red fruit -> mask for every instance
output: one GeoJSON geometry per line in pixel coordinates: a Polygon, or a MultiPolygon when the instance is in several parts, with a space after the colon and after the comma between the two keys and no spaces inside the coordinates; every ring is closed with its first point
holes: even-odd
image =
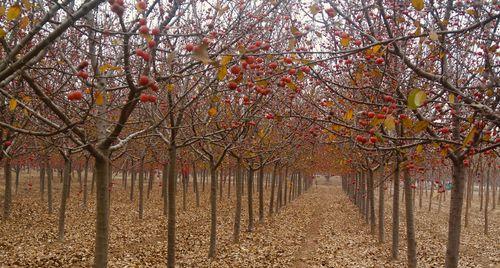
{"type": "Polygon", "coordinates": [[[264,59],[260,57],[259,57],[255,59],[256,62],[260,64],[264,62],[264,59]]]}
{"type": "Polygon", "coordinates": [[[156,27],[154,28],[153,28],[151,32],[153,36],[154,35],[159,35],[160,33],[160,29],[156,27]]]}
{"type": "Polygon", "coordinates": [[[303,72],[306,73],[310,73],[310,67],[308,66],[303,66],[299,69],[303,72]]]}
{"type": "Polygon", "coordinates": [[[142,34],[148,34],[149,32],[149,28],[145,25],[144,25],[139,28],[139,32],[142,34]]]}
{"type": "Polygon", "coordinates": [[[230,72],[235,75],[238,75],[241,71],[241,70],[240,66],[236,65],[235,65],[230,68],[230,72]]]}
{"type": "Polygon", "coordinates": [[[79,71],[78,71],[76,75],[78,76],[76,77],[79,77],[85,80],[86,78],[87,80],[88,76],[87,72],[86,72],[82,70],[81,70],[79,71]]]}
{"type": "Polygon", "coordinates": [[[279,66],[278,65],[276,62],[272,62],[268,64],[269,68],[274,69],[275,69],[279,66]]]}
{"type": "Polygon", "coordinates": [[[125,7],[124,6],[117,3],[113,3],[111,7],[111,11],[115,13],[116,14],[121,17],[123,14],[125,10],[125,7]]]}
{"type": "Polygon", "coordinates": [[[5,141],[4,144],[5,147],[8,147],[12,145],[12,141],[5,141]]]}
{"type": "Polygon", "coordinates": [[[228,83],[228,88],[232,90],[236,90],[238,86],[236,82],[232,81],[228,83]]]}
{"type": "Polygon", "coordinates": [[[286,83],[291,83],[292,81],[291,77],[287,76],[286,76],[281,79],[281,80],[286,83]]]}
{"type": "Polygon", "coordinates": [[[253,64],[255,61],[255,57],[253,56],[248,56],[245,60],[247,64],[253,64]]]}
{"type": "Polygon", "coordinates": [[[149,95],[149,102],[151,102],[155,103],[157,101],[157,97],[153,95],[149,95]]]}
{"type": "Polygon", "coordinates": [[[138,22],[140,26],[141,25],[146,25],[147,22],[145,18],[140,18],[138,22]]]}
{"type": "Polygon", "coordinates": [[[292,69],[289,69],[288,73],[291,75],[295,75],[297,72],[298,71],[294,68],[290,68],[292,69]]]}
{"type": "Polygon", "coordinates": [[[335,15],[335,10],[332,8],[327,8],[329,9],[325,9],[325,11],[329,17],[334,17],[335,15]]]}
{"type": "Polygon", "coordinates": [[[145,94],[141,94],[139,98],[141,102],[148,102],[149,100],[149,95],[145,94]]]}
{"type": "Polygon", "coordinates": [[[383,98],[384,100],[384,101],[388,102],[392,102],[394,100],[392,96],[386,95],[385,94],[383,98]]]}
{"type": "Polygon", "coordinates": [[[149,78],[147,76],[143,75],[141,75],[139,79],[139,85],[144,86],[148,85],[149,83],[149,78]]]}
{"type": "Polygon", "coordinates": [[[357,135],[356,137],[356,141],[360,142],[361,143],[366,143],[366,138],[361,135],[357,135]]]}
{"type": "Polygon", "coordinates": [[[141,10],[146,10],[147,8],[147,4],[143,1],[139,1],[138,3],[137,1],[136,7],[141,10]]]}
{"type": "Polygon", "coordinates": [[[88,61],[84,61],[80,62],[80,63],[77,68],[80,70],[86,69],[85,68],[89,65],[88,61]]]}
{"type": "Polygon", "coordinates": [[[354,44],[357,46],[360,46],[362,44],[361,40],[355,40],[354,44]]]}
{"type": "Polygon", "coordinates": [[[370,142],[372,143],[376,143],[378,140],[379,139],[375,136],[371,136],[370,138],[370,142]]]}
{"type": "Polygon", "coordinates": [[[185,50],[189,52],[192,52],[194,49],[194,45],[190,43],[189,43],[185,45],[185,50]]]}
{"type": "Polygon", "coordinates": [[[380,64],[379,65],[384,63],[384,58],[380,57],[376,59],[375,62],[376,64],[380,64]]]}
{"type": "Polygon", "coordinates": [[[283,59],[284,63],[289,64],[290,64],[294,61],[290,58],[288,57],[286,57],[283,59]]]}
{"type": "Polygon", "coordinates": [[[73,101],[81,100],[83,97],[83,96],[82,92],[78,91],[72,91],[67,94],[67,96],[68,100],[73,101]]]}
{"type": "Polygon", "coordinates": [[[274,115],[270,113],[266,113],[265,116],[266,119],[274,119],[274,115]]]}
{"type": "Polygon", "coordinates": [[[444,127],[439,130],[441,133],[446,134],[450,132],[449,128],[448,127],[444,127]]]}
{"type": "Polygon", "coordinates": [[[374,118],[375,117],[375,113],[373,112],[368,112],[367,115],[369,118],[374,118]]]}

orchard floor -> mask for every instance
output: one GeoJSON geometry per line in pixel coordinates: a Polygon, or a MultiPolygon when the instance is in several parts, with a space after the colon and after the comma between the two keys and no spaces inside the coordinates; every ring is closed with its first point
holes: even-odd
{"type": "MultiPolygon", "coordinates": [[[[390,199],[386,205],[386,243],[378,245],[376,237],[370,235],[368,226],[360,215],[357,208],[352,205],[337,185],[326,185],[314,186],[306,193],[285,206],[272,218],[268,217],[268,192],[266,192],[265,221],[257,224],[253,232],[246,232],[247,223],[246,196],[243,197],[242,234],[239,244],[232,244],[232,235],[234,211],[234,198],[227,198],[227,184],[223,191],[223,199],[218,201],[218,224],[217,257],[212,260],[207,259],[209,240],[209,225],[210,217],[208,197],[209,188],[206,184],[201,200],[201,206],[196,208],[191,186],[187,201],[187,211],[182,210],[182,197],[179,191],[177,198],[178,214],[176,264],[180,267],[404,267],[405,255],[404,216],[401,216],[400,261],[390,261],[390,211],[390,199]]],[[[57,180],[54,186],[55,197],[53,214],[49,215],[37,189],[26,190],[23,182],[18,194],[14,196],[13,210],[10,220],[0,222],[0,267],[52,267],[56,266],[73,267],[89,267],[92,263],[95,218],[94,195],[87,210],[82,207],[77,182],[73,182],[66,222],[66,236],[64,242],[57,241],[57,217],[60,186],[57,180]]],[[[138,219],[136,192],[133,203],[129,201],[129,191],[125,191],[118,180],[112,195],[111,209],[109,267],[164,267],[166,262],[166,221],[162,213],[162,203],[158,181],[154,186],[151,196],[145,199],[144,219],[138,219]]],[[[482,215],[475,202],[469,227],[463,230],[460,267],[498,267],[500,263],[500,225],[499,208],[490,213],[490,235],[484,236],[482,215]]],[[[447,203],[443,203],[441,214],[437,210],[437,206],[427,213],[427,204],[416,210],[416,234],[419,267],[442,267],[444,263],[447,223],[447,203]]],[[[258,221],[258,200],[256,191],[254,202],[254,214],[258,221]]]]}

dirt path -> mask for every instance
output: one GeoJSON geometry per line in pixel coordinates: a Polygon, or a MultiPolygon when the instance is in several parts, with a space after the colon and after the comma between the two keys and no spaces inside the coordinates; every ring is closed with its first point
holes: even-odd
{"type": "Polygon", "coordinates": [[[311,222],[306,231],[305,240],[299,249],[295,254],[293,267],[297,268],[310,267],[309,261],[311,260],[318,246],[318,240],[320,237],[320,229],[325,219],[326,214],[326,210],[324,207],[325,204],[329,204],[333,201],[333,197],[332,186],[319,185],[318,188],[318,193],[315,200],[311,222]]]}

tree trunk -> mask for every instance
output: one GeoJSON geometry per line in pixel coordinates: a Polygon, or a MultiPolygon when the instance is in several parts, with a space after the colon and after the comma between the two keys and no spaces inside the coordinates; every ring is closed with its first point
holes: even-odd
{"type": "Polygon", "coordinates": [[[406,224],[407,246],[407,265],[409,268],[413,268],[417,267],[416,250],[416,244],[414,222],[414,200],[412,196],[411,180],[408,167],[405,165],[403,172],[404,180],[405,206],[406,224]]]}
{"type": "Polygon", "coordinates": [[[264,193],[263,195],[264,189],[264,167],[262,163],[259,171],[258,184],[259,192],[258,190],[259,196],[259,222],[262,223],[263,223],[264,219],[264,193]]]}
{"type": "Polygon", "coordinates": [[[469,168],[467,174],[467,179],[466,198],[466,205],[465,212],[464,227],[466,228],[468,227],[469,219],[469,211],[472,199],[473,183],[473,177],[472,168],[469,168]]]}
{"type": "Polygon", "coordinates": [[[243,189],[242,189],[241,158],[237,158],[236,176],[235,181],[236,179],[236,201],[235,218],[234,225],[233,242],[238,244],[239,240],[240,232],[241,220],[242,198],[242,193],[243,189]]]}
{"type": "Polygon", "coordinates": [[[461,217],[463,200],[464,182],[464,171],[463,160],[460,158],[453,160],[452,172],[453,174],[452,176],[453,186],[451,190],[450,207],[449,219],[448,226],[448,238],[446,255],[445,266],[448,268],[453,268],[458,267],[459,253],[460,238],[461,230],[461,217]]]}
{"type": "Polygon", "coordinates": [[[53,172],[52,168],[51,168],[49,163],[47,161],[47,169],[46,167],[47,173],[47,182],[48,206],[48,211],[50,215],[53,211],[53,201],[52,190],[53,172]]]}
{"type": "Polygon", "coordinates": [[[221,203],[222,199],[223,191],[223,187],[224,173],[222,167],[220,170],[220,176],[219,193],[219,200],[221,203]]]}
{"type": "Polygon", "coordinates": [[[379,214],[378,237],[379,243],[383,243],[385,242],[384,231],[384,213],[385,203],[384,197],[385,193],[384,184],[385,186],[383,168],[382,166],[379,187],[379,214]]]}
{"type": "Polygon", "coordinates": [[[193,174],[193,185],[195,194],[196,202],[196,206],[199,207],[200,205],[200,200],[198,186],[198,182],[196,168],[195,162],[193,160],[192,164],[193,174]]]}
{"type": "Polygon", "coordinates": [[[130,202],[133,202],[134,196],[134,192],[135,182],[137,174],[136,170],[134,169],[132,169],[131,172],[131,178],[130,193],[130,197],[129,195],[130,202]]]}
{"type": "Polygon", "coordinates": [[[143,192],[144,184],[144,156],[143,156],[140,163],[139,180],[139,219],[143,219],[144,205],[143,201],[144,191],[143,192]]]}
{"type": "Polygon", "coordinates": [[[59,212],[58,233],[58,237],[60,241],[64,241],[65,231],[65,217],[67,201],[68,194],[67,194],[69,186],[69,181],[71,170],[71,161],[68,156],[64,156],[64,167],[63,182],[63,186],[61,194],[61,200],[59,212]]]}
{"type": "Polygon", "coordinates": [[[271,190],[270,201],[269,210],[269,214],[271,217],[274,211],[274,200],[275,190],[276,178],[276,174],[278,166],[278,164],[277,162],[274,166],[271,179],[271,190]]]}
{"type": "Polygon", "coordinates": [[[109,193],[108,186],[109,188],[109,159],[107,158],[108,152],[103,150],[102,154],[106,157],[95,158],[95,171],[96,193],[96,235],[94,259],[94,267],[107,267],[109,232],[109,207],[108,203],[109,193]]]}
{"type": "Polygon", "coordinates": [[[40,190],[40,197],[42,201],[44,201],[45,183],[45,173],[44,160],[42,160],[39,172],[40,172],[39,176],[40,190]]]}
{"type": "Polygon", "coordinates": [[[490,182],[490,164],[488,163],[486,179],[486,186],[485,195],[486,193],[485,200],[484,219],[485,223],[484,224],[484,234],[487,235],[488,235],[488,223],[489,225],[488,218],[488,212],[489,200],[490,182]]]}
{"type": "Polygon", "coordinates": [[[212,160],[210,160],[210,175],[211,179],[210,192],[211,217],[210,240],[210,244],[208,257],[211,258],[215,257],[216,251],[216,242],[217,208],[217,179],[216,168],[212,160]]]}
{"type": "Polygon", "coordinates": [[[399,154],[396,158],[395,171],[393,181],[393,194],[392,217],[392,247],[391,251],[392,255],[392,259],[397,260],[399,253],[399,199],[400,177],[400,159],[399,154]]]}
{"type": "Polygon", "coordinates": [[[369,204],[370,224],[370,231],[372,235],[375,235],[376,229],[375,209],[374,200],[374,183],[373,172],[370,168],[368,172],[369,173],[368,182],[368,195],[370,206],[369,204]]]}
{"type": "Polygon", "coordinates": [[[11,208],[12,202],[12,181],[11,164],[11,160],[10,156],[6,156],[4,162],[4,175],[5,179],[4,200],[4,204],[3,219],[4,221],[8,219],[10,215],[11,208]]]}
{"type": "Polygon", "coordinates": [[[283,181],[282,170],[279,170],[278,177],[278,186],[277,197],[276,208],[276,212],[279,212],[281,208],[282,204],[282,187],[283,181]]]}
{"type": "Polygon", "coordinates": [[[83,204],[84,208],[87,208],[88,206],[88,189],[87,185],[88,181],[88,172],[89,158],[87,158],[85,162],[84,174],[83,181],[83,204]]]}
{"type": "Polygon", "coordinates": [[[148,188],[147,195],[148,200],[150,197],[151,192],[153,188],[154,179],[155,175],[155,170],[151,169],[149,172],[148,188]]]}
{"type": "Polygon", "coordinates": [[[248,194],[247,198],[248,210],[248,226],[247,231],[249,232],[253,232],[254,225],[253,206],[253,184],[254,170],[251,168],[249,168],[248,173],[248,185],[247,183],[248,189],[247,187],[248,194]]]}
{"type": "Polygon", "coordinates": [[[173,142],[169,149],[169,161],[168,178],[167,193],[166,191],[168,202],[168,210],[167,233],[167,268],[175,268],[175,239],[176,225],[176,188],[175,186],[177,178],[176,165],[176,146],[173,142]]]}
{"type": "Polygon", "coordinates": [[[168,197],[167,192],[168,178],[168,174],[169,170],[168,163],[164,163],[163,165],[162,174],[162,195],[161,195],[163,199],[163,213],[166,217],[168,214],[168,197]]]}

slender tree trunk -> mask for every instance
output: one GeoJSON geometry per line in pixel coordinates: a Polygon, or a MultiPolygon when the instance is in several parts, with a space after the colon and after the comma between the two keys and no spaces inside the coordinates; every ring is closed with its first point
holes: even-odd
{"type": "Polygon", "coordinates": [[[429,200],[428,211],[430,212],[432,208],[433,195],[434,189],[434,177],[433,175],[434,173],[432,169],[431,175],[432,173],[431,178],[432,176],[431,180],[430,191],[429,200]]]}
{"type": "Polygon", "coordinates": [[[163,208],[163,213],[166,217],[168,214],[168,199],[167,192],[168,178],[168,174],[169,170],[168,163],[164,163],[163,165],[162,176],[162,188],[163,208]]]}
{"type": "Polygon", "coordinates": [[[242,192],[243,190],[242,185],[241,162],[241,158],[237,158],[236,176],[235,181],[236,179],[236,200],[235,219],[234,224],[233,241],[234,243],[238,243],[239,241],[241,225],[241,221],[242,199],[242,192]]]}
{"type": "Polygon", "coordinates": [[[143,219],[144,205],[143,200],[144,192],[143,187],[144,189],[144,155],[141,159],[140,165],[139,178],[139,219],[143,219]]]}
{"type": "Polygon", "coordinates": [[[392,217],[392,249],[391,251],[393,260],[397,260],[399,255],[399,206],[400,174],[400,157],[398,154],[396,157],[395,171],[393,181],[393,194],[392,217]]]}
{"type": "Polygon", "coordinates": [[[451,190],[450,209],[448,227],[448,238],[445,265],[448,268],[453,268],[458,267],[460,239],[461,231],[461,217],[463,200],[464,182],[464,172],[463,159],[459,158],[453,161],[452,171],[453,175],[452,176],[453,186],[451,190]]]}
{"type": "Polygon", "coordinates": [[[137,173],[135,169],[132,169],[131,172],[131,178],[130,193],[130,197],[129,195],[130,202],[133,202],[134,196],[135,181],[136,179],[137,173]]]}
{"type": "Polygon", "coordinates": [[[264,167],[262,163],[259,171],[258,185],[259,189],[259,222],[262,223],[263,223],[264,219],[264,193],[263,195],[264,189],[264,167]]]}
{"type": "Polygon", "coordinates": [[[77,173],[79,185],[79,192],[82,192],[83,190],[82,174],[82,171],[80,165],[77,170],[77,173]]]}
{"type": "Polygon", "coordinates": [[[88,172],[89,158],[87,158],[85,162],[84,172],[83,183],[83,204],[84,208],[87,208],[88,206],[88,189],[87,185],[88,181],[88,172]]]}
{"type": "Polygon", "coordinates": [[[480,211],[484,210],[483,209],[484,192],[484,176],[483,172],[481,172],[480,177],[479,190],[480,206],[480,211]]]}
{"type": "Polygon", "coordinates": [[[210,192],[211,217],[210,240],[210,244],[208,257],[211,258],[215,257],[216,253],[216,234],[217,228],[216,230],[217,220],[217,179],[216,168],[212,160],[210,160],[210,175],[211,179],[210,192]]]}
{"type": "Polygon", "coordinates": [[[375,235],[376,231],[376,223],[375,214],[374,195],[374,183],[373,172],[370,168],[368,172],[369,173],[368,182],[368,194],[370,206],[369,205],[370,221],[370,231],[372,235],[375,235]]]}
{"type": "Polygon", "coordinates": [[[194,161],[192,162],[193,184],[195,194],[196,202],[196,206],[199,207],[200,205],[200,200],[198,186],[198,180],[197,176],[196,165],[194,161]]]}
{"type": "Polygon", "coordinates": [[[282,204],[282,187],[283,181],[282,170],[279,170],[278,177],[278,188],[277,197],[276,208],[276,212],[279,212],[281,208],[282,204]]]}
{"type": "Polygon", "coordinates": [[[10,215],[12,203],[12,179],[11,164],[11,160],[10,156],[6,156],[4,160],[4,176],[5,180],[4,199],[4,204],[3,219],[4,221],[8,219],[10,215]]]}
{"type": "Polygon", "coordinates": [[[271,180],[271,190],[270,201],[269,210],[269,214],[271,217],[274,211],[274,198],[275,192],[276,176],[276,172],[278,167],[278,163],[276,163],[273,168],[271,180]]]}
{"type": "Polygon", "coordinates": [[[44,160],[42,160],[41,163],[39,172],[40,172],[39,176],[40,190],[40,197],[42,201],[44,201],[45,183],[45,173],[44,160]]]}
{"type": "MultiPolygon", "coordinates": [[[[15,192],[17,196],[18,190],[20,175],[21,168],[20,165],[17,165],[15,169],[15,192]]],[[[496,202],[492,203],[495,204],[495,203],[496,202]]]]}
{"type": "Polygon", "coordinates": [[[490,182],[490,166],[488,162],[488,166],[486,172],[487,172],[486,179],[486,188],[485,195],[486,193],[485,200],[484,219],[485,222],[484,227],[484,234],[487,235],[488,235],[488,226],[489,222],[488,215],[489,200],[490,182]]]}
{"type": "Polygon", "coordinates": [[[109,159],[107,158],[108,152],[103,150],[101,153],[106,157],[95,158],[95,171],[96,193],[96,234],[94,260],[94,267],[107,267],[108,253],[109,229],[109,189],[108,191],[109,183],[108,184],[109,176],[109,159]]]}
{"type": "Polygon", "coordinates": [[[148,186],[147,197],[149,200],[151,192],[153,188],[154,179],[155,175],[155,170],[153,169],[152,168],[149,172],[148,186]]]}
{"type": "Polygon", "coordinates": [[[186,211],[186,205],[187,207],[186,201],[187,203],[186,197],[188,185],[187,177],[188,175],[183,171],[181,175],[182,177],[182,187],[183,185],[182,194],[182,205],[183,211],[186,211]]]}
{"type": "Polygon", "coordinates": [[[384,207],[385,202],[384,197],[385,193],[384,184],[385,186],[384,177],[384,170],[382,166],[381,172],[379,186],[379,212],[378,237],[379,243],[383,243],[385,242],[384,231],[384,211],[385,205],[384,207]]]}
{"type": "Polygon", "coordinates": [[[247,187],[248,195],[247,203],[248,205],[248,226],[247,231],[249,232],[253,232],[254,226],[253,206],[253,184],[254,170],[251,168],[249,168],[248,173],[248,185],[247,183],[248,189],[247,187]]]}
{"type": "Polygon", "coordinates": [[[177,150],[175,143],[172,143],[169,149],[169,161],[168,178],[167,193],[166,191],[168,202],[168,210],[167,233],[167,268],[175,268],[175,251],[176,213],[176,186],[175,188],[177,178],[176,163],[177,159],[176,148],[177,150]]]}
{"type": "Polygon", "coordinates": [[[473,189],[472,187],[474,186],[472,185],[473,179],[472,170],[473,169],[469,168],[467,174],[467,179],[466,198],[465,218],[464,221],[464,227],[467,228],[469,223],[469,211],[471,203],[472,202],[470,202],[472,198],[471,193],[473,189]]]}
{"type": "Polygon", "coordinates": [[[411,180],[408,167],[405,166],[403,171],[404,181],[405,203],[406,226],[407,244],[407,266],[411,268],[417,267],[416,250],[416,244],[414,222],[414,200],[412,196],[411,180]]]}
{"type": "Polygon", "coordinates": [[[422,179],[420,180],[419,181],[419,209],[422,209],[422,204],[423,190],[423,186],[424,180],[422,179]]]}
{"type": "Polygon", "coordinates": [[[220,176],[219,193],[219,200],[220,202],[224,199],[222,199],[223,193],[223,187],[224,173],[222,167],[220,170],[220,176]]]}
{"type": "Polygon", "coordinates": [[[65,231],[65,219],[67,200],[68,194],[67,194],[69,186],[69,181],[71,170],[71,161],[68,156],[64,156],[64,169],[63,182],[63,186],[61,194],[61,200],[59,212],[58,233],[58,237],[60,241],[64,241],[65,231]]]}
{"type": "Polygon", "coordinates": [[[53,171],[48,162],[47,163],[47,168],[46,166],[47,174],[47,189],[48,199],[48,210],[49,214],[52,214],[53,210],[53,200],[52,187],[53,175],[53,171]]]}
{"type": "Polygon", "coordinates": [[[91,196],[94,192],[94,190],[95,184],[96,174],[97,172],[95,167],[95,163],[94,162],[94,166],[92,174],[91,187],[91,196]]]}

